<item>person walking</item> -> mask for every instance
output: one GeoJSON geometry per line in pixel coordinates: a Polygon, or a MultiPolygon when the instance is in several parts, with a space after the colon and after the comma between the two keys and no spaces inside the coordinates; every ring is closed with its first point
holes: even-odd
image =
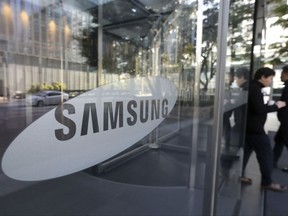
{"type": "Polygon", "coordinates": [[[248,91],[248,85],[249,71],[246,67],[242,67],[236,70],[234,78],[239,89],[237,97],[236,97],[234,102],[236,107],[233,109],[234,119],[234,125],[231,130],[231,137],[233,137],[232,146],[237,147],[239,148],[243,146],[244,140],[244,133],[245,133],[244,129],[245,119],[245,115],[247,107],[247,102],[246,102],[248,91]]]}
{"type": "Polygon", "coordinates": [[[244,154],[242,171],[242,175],[239,179],[241,183],[248,184],[252,184],[252,180],[244,175],[245,169],[249,159],[252,152],[255,151],[257,160],[260,168],[261,176],[261,188],[266,189],[277,191],[283,191],[287,190],[287,187],[274,182],[273,182],[272,178],[273,162],[273,155],[269,137],[266,133],[264,127],[267,117],[267,113],[276,111],[282,107],[286,106],[286,103],[282,101],[278,101],[272,105],[264,104],[264,100],[261,88],[270,86],[272,82],[275,75],[275,71],[267,67],[262,67],[257,70],[252,81],[249,86],[248,97],[248,103],[246,125],[246,133],[244,149],[244,154]]]}
{"type": "MultiPolygon", "coordinates": [[[[276,169],[277,165],[277,164],[280,157],[282,153],[284,146],[286,146],[288,150],[288,106],[278,110],[277,115],[280,125],[278,129],[274,138],[275,146],[274,144],[273,153],[273,164],[276,169]]],[[[284,101],[288,104],[288,65],[285,65],[282,69],[281,77],[281,81],[284,82],[285,87],[284,88],[281,95],[280,100],[284,101]]],[[[283,168],[284,171],[288,171],[288,170],[287,166],[283,168]]]]}

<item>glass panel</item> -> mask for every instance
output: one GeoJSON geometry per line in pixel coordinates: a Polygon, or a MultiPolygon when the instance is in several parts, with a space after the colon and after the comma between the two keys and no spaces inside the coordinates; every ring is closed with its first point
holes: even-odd
{"type": "MultiPolygon", "coordinates": [[[[240,196],[241,186],[238,179],[241,175],[242,163],[242,158],[244,141],[246,112],[246,108],[248,96],[248,84],[250,77],[251,54],[253,37],[253,25],[254,7],[255,1],[239,1],[231,1],[229,17],[229,26],[227,46],[226,66],[225,77],[224,111],[223,116],[223,130],[220,158],[220,170],[218,178],[219,196],[228,203],[230,199],[231,205],[236,206],[241,197],[240,196]]],[[[219,202],[219,209],[220,209],[224,202],[219,202]]]]}
{"type": "MultiPolygon", "coordinates": [[[[106,84],[134,77],[161,76],[171,80],[178,88],[180,69],[179,64],[181,57],[179,49],[182,45],[180,34],[190,38],[190,31],[184,35],[181,23],[181,30],[177,33],[182,19],[186,22],[179,12],[170,11],[177,7],[181,11],[182,5],[176,5],[172,0],[165,3],[154,2],[153,9],[162,11],[163,15],[157,14],[140,5],[133,4],[133,7],[126,1],[130,8],[128,16],[119,17],[124,20],[120,23],[118,16],[115,18],[115,13],[121,13],[121,1],[110,1],[101,8],[97,7],[91,9],[91,17],[88,18],[90,27],[83,30],[77,39],[82,43],[83,47],[81,54],[88,58],[88,66],[90,71],[94,72],[99,65],[96,57],[102,54],[103,62],[100,62],[103,71],[97,71],[98,84],[106,84]],[[95,52],[99,45],[103,48],[103,52],[95,52]],[[95,28],[100,25],[103,20],[103,29],[95,28]],[[115,8],[119,8],[113,12],[106,12],[115,8]],[[100,34],[97,41],[95,36],[100,34]],[[103,37],[103,41],[99,41],[100,37],[103,37]],[[133,19],[129,16],[136,16],[133,19]],[[137,11],[141,12],[139,15],[137,11]]],[[[176,105],[171,112],[158,127],[128,149],[118,155],[107,161],[87,170],[90,174],[127,183],[147,185],[185,186],[188,184],[189,168],[189,148],[184,149],[184,157],[178,166],[171,164],[167,164],[167,166],[175,166],[174,170],[168,171],[161,170],[163,165],[152,165],[154,174],[145,179],[138,178],[141,174],[141,170],[136,170],[132,174],[130,170],[133,162],[122,165],[121,161],[130,160],[141,153],[149,151],[143,159],[137,157],[135,164],[148,160],[148,164],[150,157],[154,158],[152,150],[161,148],[161,157],[167,156],[172,159],[179,160],[181,154],[162,151],[163,139],[167,139],[172,135],[179,130],[179,118],[180,106],[176,105]],[[169,179],[167,175],[174,175],[175,170],[179,170],[181,174],[169,179]],[[122,172],[122,178],[116,177],[118,172],[122,172]],[[108,172],[106,170],[116,166],[116,168],[108,172]],[[119,163],[122,167],[117,167],[119,163]]],[[[195,4],[186,8],[188,14],[190,10],[195,10],[195,4]]],[[[162,159],[162,163],[166,163],[166,159],[162,159]]],[[[175,138],[169,143],[175,143],[175,138]]],[[[188,139],[185,144],[189,146],[188,139]]],[[[146,89],[139,89],[139,92],[146,89]]],[[[124,13],[128,13],[126,9],[124,13]]]]}
{"type": "MultiPolygon", "coordinates": [[[[219,1],[187,0],[82,0],[60,0],[42,1],[2,0],[0,5],[0,146],[1,172],[0,184],[5,186],[0,191],[0,210],[5,215],[26,215],[32,213],[36,215],[119,215],[135,215],[140,212],[144,215],[201,215],[207,206],[203,204],[208,173],[212,171],[207,165],[207,160],[212,153],[210,147],[219,143],[210,139],[213,129],[216,78],[219,1]]],[[[232,1],[231,8],[241,14],[245,8],[246,15],[234,24],[234,13],[230,15],[227,75],[226,86],[225,113],[235,112],[228,116],[231,123],[236,125],[236,108],[240,108],[240,99],[246,99],[228,76],[236,72],[240,65],[249,65],[249,49],[251,37],[251,18],[254,1],[232,1]],[[240,40],[238,29],[248,26],[240,40]]],[[[239,170],[239,145],[228,141],[225,128],[223,138],[218,186],[220,203],[228,196],[233,201],[238,198],[239,188],[235,187],[233,193],[226,194],[230,182],[234,183],[239,170]]],[[[244,124],[240,122],[239,131],[233,131],[239,138],[244,124]]],[[[235,205],[224,212],[232,215],[235,205]]]]}

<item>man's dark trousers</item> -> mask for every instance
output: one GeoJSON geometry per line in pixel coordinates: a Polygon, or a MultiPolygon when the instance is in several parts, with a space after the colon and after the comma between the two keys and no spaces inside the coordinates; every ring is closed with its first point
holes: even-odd
{"type": "Polygon", "coordinates": [[[270,142],[269,136],[266,134],[246,134],[246,140],[244,148],[243,170],[245,170],[245,168],[248,162],[250,156],[253,150],[255,151],[258,163],[259,163],[261,175],[261,185],[264,186],[270,185],[272,182],[271,176],[273,168],[273,160],[272,148],[270,142]]]}
{"type": "Polygon", "coordinates": [[[284,146],[286,146],[288,149],[288,122],[282,121],[276,134],[274,138],[275,145],[273,150],[274,156],[274,161],[276,164],[280,157],[284,146]]]}

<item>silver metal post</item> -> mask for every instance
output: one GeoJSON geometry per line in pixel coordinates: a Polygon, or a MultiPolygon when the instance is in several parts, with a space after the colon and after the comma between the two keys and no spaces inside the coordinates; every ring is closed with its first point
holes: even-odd
{"type": "Polygon", "coordinates": [[[215,97],[214,106],[212,135],[211,140],[207,147],[207,156],[206,154],[207,161],[205,175],[205,185],[204,196],[203,215],[216,215],[217,199],[218,172],[219,168],[219,160],[221,144],[223,120],[224,89],[225,81],[226,56],[227,46],[228,21],[229,17],[229,10],[230,0],[220,0],[220,6],[218,20],[218,28],[217,39],[218,37],[217,46],[217,53],[216,80],[215,97]]]}
{"type": "Polygon", "coordinates": [[[101,0],[99,0],[98,13],[98,70],[97,83],[97,87],[102,85],[103,84],[102,82],[103,64],[103,20],[103,1],[101,0]]]}
{"type": "Polygon", "coordinates": [[[191,154],[190,170],[189,183],[189,189],[193,189],[195,185],[196,172],[197,156],[198,131],[199,123],[199,107],[200,83],[201,61],[202,44],[203,24],[203,4],[204,4],[203,0],[198,0],[197,16],[196,49],[196,63],[195,76],[194,80],[195,80],[193,88],[194,93],[193,100],[193,114],[192,133],[191,154]]]}

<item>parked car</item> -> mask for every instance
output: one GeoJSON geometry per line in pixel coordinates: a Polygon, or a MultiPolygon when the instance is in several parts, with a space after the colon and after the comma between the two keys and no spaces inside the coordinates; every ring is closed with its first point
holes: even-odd
{"type": "Polygon", "coordinates": [[[59,91],[54,91],[50,90],[52,91],[44,91],[38,92],[34,94],[28,95],[26,97],[26,102],[28,105],[37,106],[52,105],[56,105],[66,101],[69,99],[69,95],[66,93],[59,91]]]}
{"type": "Polygon", "coordinates": [[[16,91],[13,96],[14,99],[25,99],[26,95],[26,93],[21,91],[16,91]]]}

